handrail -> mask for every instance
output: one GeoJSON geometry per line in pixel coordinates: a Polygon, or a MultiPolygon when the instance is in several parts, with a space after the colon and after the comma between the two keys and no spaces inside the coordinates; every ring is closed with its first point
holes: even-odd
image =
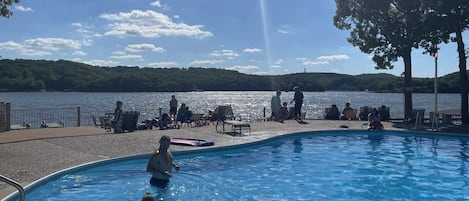
{"type": "Polygon", "coordinates": [[[19,194],[19,199],[20,201],[24,201],[25,199],[25,192],[23,187],[17,182],[13,180],[2,175],[0,175],[0,181],[2,181],[16,188],[17,190],[18,188],[19,194]]]}

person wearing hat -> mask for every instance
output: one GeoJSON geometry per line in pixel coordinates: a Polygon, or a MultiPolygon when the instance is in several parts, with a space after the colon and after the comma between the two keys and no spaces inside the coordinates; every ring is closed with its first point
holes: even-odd
{"type": "Polygon", "coordinates": [[[304,98],[303,94],[300,90],[298,86],[296,86],[292,89],[295,90],[294,98],[293,99],[290,103],[290,104],[294,102],[295,102],[295,119],[297,120],[301,120],[301,109],[303,102],[303,98],[304,98]]]}

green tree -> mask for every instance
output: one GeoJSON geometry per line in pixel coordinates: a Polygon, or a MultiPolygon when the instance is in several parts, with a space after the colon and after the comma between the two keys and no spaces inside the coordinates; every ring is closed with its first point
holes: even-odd
{"type": "Polygon", "coordinates": [[[9,18],[13,14],[9,8],[13,3],[19,3],[19,0],[0,0],[0,16],[2,17],[9,18]]]}
{"type": "Polygon", "coordinates": [[[351,31],[348,41],[355,46],[359,47],[361,51],[368,54],[373,53],[373,61],[378,65],[374,68],[381,69],[393,69],[393,64],[400,56],[404,60],[404,79],[405,114],[404,118],[409,119],[412,114],[412,90],[411,54],[412,48],[418,48],[419,43],[424,36],[428,31],[424,30],[423,9],[422,11],[421,0],[336,0],[337,8],[334,18],[334,24],[337,28],[351,31]]]}
{"type": "Polygon", "coordinates": [[[432,30],[430,35],[421,45],[428,50],[428,52],[436,51],[432,45],[441,42],[447,43],[452,42],[456,42],[459,59],[459,82],[461,97],[461,108],[462,124],[469,124],[469,119],[468,106],[469,102],[468,98],[469,88],[469,84],[467,74],[467,65],[466,60],[467,58],[465,46],[462,33],[469,28],[469,1],[453,0],[425,0],[426,9],[429,20],[428,20],[432,30]]]}

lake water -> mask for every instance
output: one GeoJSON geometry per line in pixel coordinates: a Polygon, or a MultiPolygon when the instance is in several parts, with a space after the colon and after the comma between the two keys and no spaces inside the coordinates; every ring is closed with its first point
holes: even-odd
{"type": "MultiPolygon", "coordinates": [[[[209,110],[214,110],[217,105],[231,105],[235,114],[246,120],[255,120],[263,118],[263,109],[265,106],[267,115],[270,114],[270,99],[276,92],[255,91],[215,92],[208,91],[206,92],[181,92],[169,93],[163,92],[114,93],[57,92],[4,92],[0,93],[0,102],[10,102],[12,110],[25,109],[80,107],[82,112],[113,111],[117,100],[120,100],[124,102],[123,110],[139,110],[141,118],[153,117],[158,116],[158,108],[162,108],[163,112],[169,112],[169,102],[171,95],[175,95],[178,100],[179,104],[186,103],[194,113],[202,113],[207,114],[209,110]]],[[[403,118],[404,114],[404,94],[396,93],[348,92],[326,91],[328,92],[304,92],[304,98],[303,111],[306,111],[308,118],[322,119],[324,108],[328,107],[332,104],[335,104],[342,110],[346,102],[350,102],[352,107],[358,109],[362,106],[368,106],[377,107],[384,105],[390,107],[390,113],[392,118],[403,118]]],[[[428,111],[434,111],[434,94],[413,94],[413,107],[426,109],[425,117],[428,117],[428,111]]],[[[460,108],[461,99],[459,94],[439,94],[439,110],[460,108]]],[[[281,96],[282,101],[291,102],[294,92],[283,92],[281,96]]]]}

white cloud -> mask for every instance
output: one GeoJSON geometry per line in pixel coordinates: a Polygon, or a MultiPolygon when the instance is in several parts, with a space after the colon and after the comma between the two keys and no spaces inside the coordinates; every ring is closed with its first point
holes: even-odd
{"type": "Polygon", "coordinates": [[[225,61],[223,60],[196,60],[192,62],[189,64],[194,65],[204,65],[211,64],[211,65],[219,63],[223,63],[225,61]]]}
{"type": "Polygon", "coordinates": [[[349,56],[344,54],[340,54],[342,55],[333,55],[325,56],[321,56],[316,59],[320,60],[348,60],[349,58],[349,56]]]}
{"type": "Polygon", "coordinates": [[[263,50],[256,48],[247,48],[243,50],[243,52],[250,53],[262,52],[261,51],[263,50]]]}
{"type": "Polygon", "coordinates": [[[76,51],[72,54],[75,56],[86,56],[87,54],[85,52],[81,51],[76,51]]]}
{"type": "Polygon", "coordinates": [[[13,41],[8,41],[6,42],[0,43],[0,49],[7,50],[18,50],[23,48],[23,45],[15,42],[13,41]]]}
{"type": "Polygon", "coordinates": [[[38,49],[48,50],[53,51],[58,51],[62,49],[69,48],[76,49],[80,49],[81,45],[81,43],[77,41],[69,39],[57,38],[37,38],[33,39],[29,39],[24,41],[24,45],[29,48],[38,49]]]}
{"type": "Polygon", "coordinates": [[[274,63],[274,64],[279,65],[281,65],[283,63],[283,59],[279,59],[275,62],[274,63]]]}
{"type": "Polygon", "coordinates": [[[26,12],[33,12],[33,9],[29,7],[27,7],[27,8],[20,5],[15,5],[15,9],[19,11],[26,12]]]}
{"type": "Polygon", "coordinates": [[[116,55],[114,56],[110,56],[110,58],[117,59],[140,59],[144,58],[140,55],[116,55]]]}
{"type": "Polygon", "coordinates": [[[239,55],[239,54],[232,50],[222,50],[220,51],[216,50],[209,54],[210,56],[221,57],[226,57],[228,59],[233,59],[234,57],[238,57],[239,55]]]}
{"type": "Polygon", "coordinates": [[[148,51],[159,52],[163,52],[166,50],[160,47],[156,47],[156,46],[152,44],[148,44],[144,43],[142,44],[134,44],[128,45],[125,47],[125,51],[132,52],[141,52],[148,51]]]}
{"type": "Polygon", "coordinates": [[[214,34],[202,30],[203,25],[189,25],[182,23],[175,23],[167,15],[150,10],[143,11],[141,10],[133,10],[130,12],[122,12],[115,14],[104,14],[100,15],[101,18],[114,22],[108,25],[109,30],[104,34],[121,37],[131,36],[151,38],[166,36],[183,36],[199,38],[211,37],[214,34]]]}
{"type": "Polygon", "coordinates": [[[28,56],[35,56],[39,57],[48,55],[52,55],[52,53],[50,52],[38,50],[26,49],[22,49],[20,52],[21,55],[28,56]]]}
{"type": "Polygon", "coordinates": [[[119,55],[123,55],[127,54],[123,51],[114,51],[116,52],[112,52],[112,54],[119,55]]]}
{"type": "Polygon", "coordinates": [[[159,0],[157,1],[155,1],[149,4],[152,6],[159,7],[161,7],[161,4],[159,0]]]}
{"type": "Polygon", "coordinates": [[[77,22],[73,23],[70,25],[76,28],[76,32],[80,34],[85,38],[87,38],[88,39],[84,39],[86,43],[83,44],[85,45],[92,44],[92,40],[88,38],[102,37],[102,35],[93,31],[92,32],[93,27],[88,25],[87,25],[77,22]]]}
{"type": "Polygon", "coordinates": [[[278,59],[278,60],[274,62],[271,66],[271,68],[282,68],[283,59],[282,61],[282,59],[278,59]]]}
{"type": "Polygon", "coordinates": [[[83,61],[83,63],[84,63],[95,66],[115,66],[119,64],[119,62],[116,62],[108,60],[107,61],[105,60],[91,60],[87,61],[83,61]]]}
{"type": "Polygon", "coordinates": [[[317,65],[322,65],[329,64],[329,62],[327,61],[313,61],[303,57],[301,58],[297,58],[295,59],[299,61],[303,64],[302,65],[308,66],[317,65]]]}
{"type": "Polygon", "coordinates": [[[295,33],[292,26],[288,25],[282,25],[277,31],[278,33],[283,34],[293,34],[295,33]]]}
{"type": "Polygon", "coordinates": [[[80,49],[81,45],[78,41],[68,39],[56,38],[37,38],[31,39],[26,40],[22,43],[18,43],[13,41],[8,41],[0,44],[0,49],[14,51],[16,51],[25,56],[39,56],[52,55],[51,51],[58,51],[66,49],[80,49]]]}
{"type": "Polygon", "coordinates": [[[257,66],[251,65],[247,65],[243,66],[240,65],[236,66],[235,66],[224,68],[228,70],[233,70],[243,73],[248,73],[250,71],[257,70],[261,69],[257,66]]]}
{"type": "Polygon", "coordinates": [[[175,62],[152,62],[154,63],[149,63],[148,66],[154,68],[165,68],[174,67],[178,64],[175,62]]]}
{"type": "Polygon", "coordinates": [[[288,34],[288,32],[287,31],[280,28],[279,30],[278,28],[278,32],[282,34],[288,34]]]}

